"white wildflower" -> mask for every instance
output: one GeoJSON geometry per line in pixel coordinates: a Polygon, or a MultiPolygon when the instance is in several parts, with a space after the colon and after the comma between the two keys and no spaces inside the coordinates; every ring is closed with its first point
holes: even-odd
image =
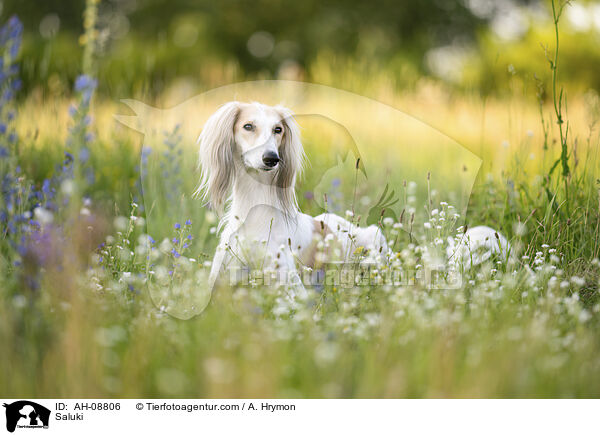
{"type": "Polygon", "coordinates": [[[571,283],[577,287],[582,287],[584,284],[585,286],[585,279],[577,276],[573,276],[572,278],[571,276],[571,283]]]}
{"type": "Polygon", "coordinates": [[[71,196],[75,190],[75,184],[72,180],[68,179],[62,182],[60,188],[62,193],[68,196],[71,196]]]}
{"type": "Polygon", "coordinates": [[[514,231],[517,236],[522,236],[526,234],[527,233],[527,229],[525,224],[521,222],[519,222],[514,225],[514,231]]]}
{"type": "Polygon", "coordinates": [[[46,209],[41,207],[38,207],[34,209],[34,216],[37,221],[42,225],[50,224],[53,220],[53,213],[46,209]]]}
{"type": "Polygon", "coordinates": [[[115,218],[113,223],[116,230],[121,231],[126,231],[129,220],[125,217],[123,216],[119,216],[115,218]]]}

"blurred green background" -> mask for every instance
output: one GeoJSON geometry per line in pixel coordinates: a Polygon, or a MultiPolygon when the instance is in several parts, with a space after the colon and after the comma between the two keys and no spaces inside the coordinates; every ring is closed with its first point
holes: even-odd
{"type": "MultiPolygon", "coordinates": [[[[277,78],[296,79],[336,86],[360,92],[369,82],[355,78],[384,74],[395,89],[413,89],[421,81],[430,78],[444,82],[453,89],[485,95],[511,92],[511,78],[518,74],[531,89],[536,89],[534,74],[547,86],[549,71],[542,44],[551,44],[554,39],[549,1],[481,0],[361,1],[328,1],[308,0],[300,2],[270,0],[242,1],[172,0],[105,0],[98,5],[97,63],[100,93],[114,99],[135,96],[157,97],[175,82],[192,92],[253,78],[277,78]]],[[[24,46],[21,54],[24,95],[34,91],[53,97],[68,93],[81,66],[84,0],[9,0],[1,3],[4,18],[16,13],[24,22],[24,46]]],[[[567,33],[561,48],[561,79],[577,90],[600,90],[600,2],[576,1],[566,8],[560,31],[567,33]]]]}

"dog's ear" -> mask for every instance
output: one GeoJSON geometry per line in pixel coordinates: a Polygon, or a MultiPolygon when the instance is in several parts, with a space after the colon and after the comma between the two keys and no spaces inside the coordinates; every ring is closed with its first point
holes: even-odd
{"type": "Polygon", "coordinates": [[[276,180],[277,191],[282,207],[287,212],[298,206],[294,189],[296,177],[301,175],[305,161],[305,153],[300,138],[299,127],[293,115],[293,112],[285,107],[277,106],[276,108],[282,119],[282,123],[284,127],[284,133],[281,145],[279,151],[281,161],[276,180]]]}
{"type": "Polygon", "coordinates": [[[234,173],[233,155],[235,146],[234,131],[234,126],[240,110],[240,104],[236,102],[229,102],[219,108],[207,121],[199,137],[199,163],[201,171],[200,184],[195,193],[196,196],[201,196],[204,201],[209,202],[218,213],[222,213],[233,179],[234,173]]]}

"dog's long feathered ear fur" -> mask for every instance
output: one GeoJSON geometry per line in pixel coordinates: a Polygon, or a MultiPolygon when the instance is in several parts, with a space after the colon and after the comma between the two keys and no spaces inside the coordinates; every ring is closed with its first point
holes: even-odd
{"type": "Polygon", "coordinates": [[[281,116],[284,129],[284,135],[279,151],[281,162],[275,182],[277,189],[277,194],[283,210],[287,214],[298,208],[297,200],[294,188],[296,177],[301,175],[305,162],[305,153],[300,138],[299,127],[293,116],[292,111],[281,106],[274,107],[281,116]]]}
{"type": "Polygon", "coordinates": [[[201,196],[204,201],[209,202],[218,213],[222,213],[234,176],[234,169],[233,156],[235,144],[234,133],[234,126],[238,116],[240,107],[238,102],[229,102],[219,108],[207,121],[199,137],[199,163],[201,171],[200,184],[195,193],[196,196],[201,196]]]}

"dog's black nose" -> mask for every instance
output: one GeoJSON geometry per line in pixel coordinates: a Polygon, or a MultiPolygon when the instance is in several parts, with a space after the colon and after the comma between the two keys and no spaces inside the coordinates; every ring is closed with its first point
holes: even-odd
{"type": "Polygon", "coordinates": [[[279,158],[278,154],[272,151],[268,151],[263,154],[262,159],[264,164],[268,167],[273,167],[277,165],[280,159],[279,158]]]}

